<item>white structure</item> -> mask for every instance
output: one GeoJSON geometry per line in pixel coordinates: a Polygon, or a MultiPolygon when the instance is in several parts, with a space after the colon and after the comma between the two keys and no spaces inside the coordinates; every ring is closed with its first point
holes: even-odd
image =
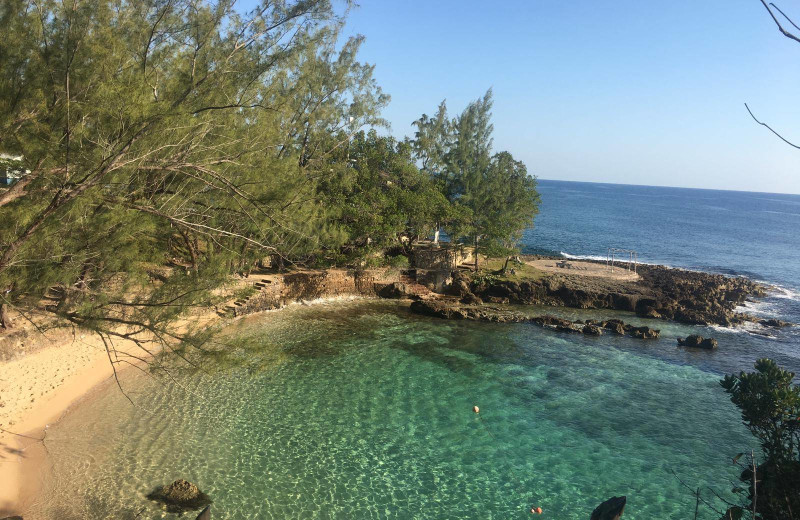
{"type": "Polygon", "coordinates": [[[0,153],[0,186],[7,186],[12,184],[30,171],[27,170],[22,170],[22,156],[13,156],[0,153]],[[15,163],[19,163],[17,167],[15,167],[15,163]]]}
{"type": "Polygon", "coordinates": [[[638,261],[638,255],[635,250],[631,250],[615,248],[608,248],[607,253],[607,259],[606,261],[607,265],[613,273],[615,260],[621,263],[624,261],[617,258],[618,256],[624,258],[626,256],[628,257],[627,270],[632,270],[635,275],[638,261]]]}

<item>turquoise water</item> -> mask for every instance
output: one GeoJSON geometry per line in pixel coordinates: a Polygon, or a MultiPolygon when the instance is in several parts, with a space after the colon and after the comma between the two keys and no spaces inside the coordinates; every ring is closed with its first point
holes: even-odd
{"type": "MultiPolygon", "coordinates": [[[[100,391],[51,428],[46,438],[53,466],[41,498],[26,518],[174,518],[143,498],[154,486],[184,477],[197,483],[214,499],[215,518],[240,519],[465,519],[529,518],[531,505],[543,507],[543,518],[585,520],[598,503],[615,494],[629,496],[627,519],[691,518],[695,499],[673,476],[673,471],[692,487],[710,486],[724,494],[737,473],[729,458],[754,445],[719,385],[718,353],[687,353],[675,348],[674,337],[689,329],[666,324],[663,339],[650,342],[618,337],[587,338],[548,332],[534,326],[452,322],[411,316],[399,303],[358,301],[291,308],[241,321],[233,333],[245,339],[241,347],[229,351],[235,362],[206,359],[204,371],[179,370],[174,383],[129,372],[123,383],[139,407],[133,408],[118,391],[100,391]]],[[[720,516],[702,508],[700,518],[716,519],[720,516]]]]}

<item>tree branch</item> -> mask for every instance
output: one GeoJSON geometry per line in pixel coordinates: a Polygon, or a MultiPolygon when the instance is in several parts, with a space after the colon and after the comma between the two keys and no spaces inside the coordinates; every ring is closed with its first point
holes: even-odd
{"type": "MultiPolygon", "coordinates": [[[[784,36],[800,43],[800,37],[796,36],[785,29],[783,27],[765,1],[761,0],[761,2],[767,10],[780,31],[784,36]]],[[[797,27],[792,20],[787,17],[783,12],[772,3],[769,4],[781,13],[793,26],[797,27]]]]}
{"type": "Polygon", "coordinates": [[[764,122],[758,120],[754,115],[747,104],[745,102],[745,106],[748,112],[751,116],[758,124],[763,126],[770,130],[774,134],[787,144],[797,149],[800,149],[800,146],[796,145],[785,138],[780,134],[764,122]]]}

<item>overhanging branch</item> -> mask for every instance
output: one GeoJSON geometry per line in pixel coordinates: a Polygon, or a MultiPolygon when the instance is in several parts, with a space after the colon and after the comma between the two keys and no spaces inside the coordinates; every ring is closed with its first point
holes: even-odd
{"type": "Polygon", "coordinates": [[[797,149],[800,149],[800,146],[796,145],[785,138],[767,124],[757,119],[750,109],[746,102],[745,107],[752,118],[759,124],[765,127],[787,144],[797,149]]]}

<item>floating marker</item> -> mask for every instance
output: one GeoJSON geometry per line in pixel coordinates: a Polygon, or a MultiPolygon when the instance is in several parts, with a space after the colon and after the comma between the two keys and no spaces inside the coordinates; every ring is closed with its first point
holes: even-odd
{"type": "Polygon", "coordinates": [[[531,511],[531,514],[542,514],[542,510],[543,511],[541,507],[532,507],[530,511],[531,511]]]}

